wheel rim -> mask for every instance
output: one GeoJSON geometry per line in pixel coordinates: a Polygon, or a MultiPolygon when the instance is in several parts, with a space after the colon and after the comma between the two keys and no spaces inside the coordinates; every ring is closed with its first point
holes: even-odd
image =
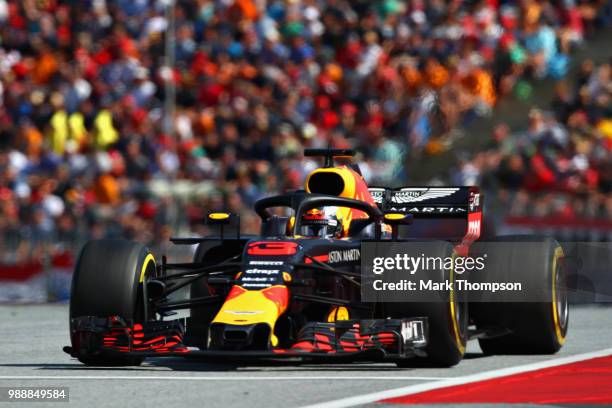
{"type": "Polygon", "coordinates": [[[465,351],[465,342],[464,344],[465,335],[466,321],[463,319],[467,319],[467,303],[461,294],[453,294],[451,301],[451,319],[457,347],[462,355],[465,351]]]}
{"type": "Polygon", "coordinates": [[[567,290],[564,279],[559,266],[557,266],[557,270],[555,272],[555,286],[556,308],[557,312],[558,324],[564,333],[567,326],[569,312],[568,299],[567,290]]]}
{"type": "MultiPolygon", "coordinates": [[[[467,317],[467,309],[462,308],[467,307],[467,303],[464,299],[464,294],[451,289],[450,294],[450,305],[451,321],[455,337],[456,345],[461,355],[465,352],[465,337],[466,339],[465,330],[466,326],[463,319],[467,317]]],[[[456,281],[454,277],[454,270],[451,270],[450,279],[455,283],[456,281]]],[[[453,257],[457,256],[454,252],[453,257]]]]}

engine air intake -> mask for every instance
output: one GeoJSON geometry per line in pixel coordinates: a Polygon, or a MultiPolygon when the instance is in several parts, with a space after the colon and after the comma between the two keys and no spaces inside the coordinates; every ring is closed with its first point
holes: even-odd
{"type": "Polygon", "coordinates": [[[316,172],[309,177],[307,189],[312,193],[327,194],[337,196],[341,195],[345,189],[345,183],[342,177],[338,173],[332,172],[316,172]]]}

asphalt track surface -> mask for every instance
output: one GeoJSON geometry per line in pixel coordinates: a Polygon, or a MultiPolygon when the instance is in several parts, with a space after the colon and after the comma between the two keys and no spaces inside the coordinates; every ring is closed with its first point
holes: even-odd
{"type": "MultiPolygon", "coordinates": [[[[481,373],[579,355],[612,347],[612,307],[576,307],[572,309],[569,333],[565,347],[555,356],[483,356],[476,342],[471,342],[465,359],[458,366],[448,369],[421,368],[399,369],[393,364],[367,364],[299,365],[283,363],[250,364],[246,365],[214,364],[176,359],[149,359],[140,367],[116,368],[88,368],[63,353],[61,347],[68,344],[67,305],[25,305],[21,306],[0,306],[1,335],[0,346],[0,387],[66,386],[70,388],[70,402],[66,404],[54,403],[35,403],[36,407],[50,406],[95,407],[151,406],[194,407],[300,407],[399,388],[451,380],[481,373]]],[[[368,403],[369,406],[388,407],[377,403],[368,403]]],[[[32,405],[20,403],[15,405],[22,407],[32,405]]],[[[0,402],[0,407],[10,405],[0,402]]]]}

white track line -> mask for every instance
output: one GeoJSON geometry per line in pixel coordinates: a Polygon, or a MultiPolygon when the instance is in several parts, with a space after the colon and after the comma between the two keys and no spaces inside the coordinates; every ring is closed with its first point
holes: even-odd
{"type": "Polygon", "coordinates": [[[433,377],[411,376],[176,376],[172,375],[162,376],[115,376],[111,375],[105,376],[98,376],[94,375],[88,376],[41,376],[25,375],[23,376],[0,376],[0,380],[141,380],[188,381],[255,381],[259,380],[263,381],[278,380],[298,380],[300,381],[309,380],[378,380],[382,381],[389,380],[407,380],[418,381],[441,380],[448,380],[452,378],[448,377],[433,377]]]}
{"type": "Polygon", "coordinates": [[[529,364],[488,371],[476,374],[439,381],[413,385],[399,388],[390,389],[378,392],[354,396],[306,406],[301,408],[343,408],[372,403],[381,400],[409,395],[441,388],[485,380],[547,368],[605,356],[612,355],[612,347],[598,351],[586,353],[529,364]]]}

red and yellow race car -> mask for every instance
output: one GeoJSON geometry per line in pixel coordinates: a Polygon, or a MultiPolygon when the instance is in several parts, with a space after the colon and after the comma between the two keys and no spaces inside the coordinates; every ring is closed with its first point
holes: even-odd
{"type": "MultiPolygon", "coordinates": [[[[164,257],[159,262],[143,244],[118,240],[97,240],[87,243],[81,251],[74,274],[70,304],[70,345],[63,350],[87,365],[134,365],[148,357],[179,356],[227,360],[297,358],[325,361],[349,360],[394,361],[400,366],[420,365],[451,366],[462,360],[468,339],[477,338],[484,353],[554,353],[562,347],[567,332],[569,312],[564,284],[561,246],[551,238],[501,237],[493,239],[505,249],[490,253],[484,274],[490,281],[512,275],[521,277],[535,289],[552,294],[543,301],[509,302],[494,298],[485,303],[473,301],[450,287],[438,289],[438,301],[363,300],[364,272],[363,246],[392,244],[399,247],[423,243],[418,255],[452,258],[469,256],[477,248],[482,226],[482,195],[477,187],[406,187],[402,188],[368,187],[355,164],[335,165],[337,159],[353,156],[353,151],[341,149],[309,149],[304,154],[324,157],[324,165],[307,176],[304,189],[261,199],[253,210],[261,217],[261,233],[257,236],[241,235],[239,216],[228,213],[210,213],[206,221],[219,232],[214,236],[172,239],[177,245],[198,245],[192,263],[168,263],[164,257]],[[174,318],[178,309],[189,309],[189,318],[174,318]],[[187,298],[175,298],[188,287],[187,298]]],[[[439,268],[428,272],[435,281],[452,281],[458,278],[452,269],[439,268]]]]}

